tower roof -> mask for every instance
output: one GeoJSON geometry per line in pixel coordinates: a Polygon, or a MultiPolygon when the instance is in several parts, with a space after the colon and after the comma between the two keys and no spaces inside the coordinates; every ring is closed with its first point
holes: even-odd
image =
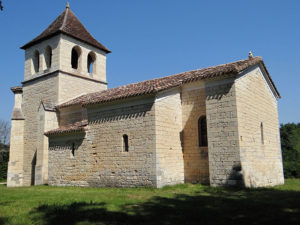
{"type": "Polygon", "coordinates": [[[110,50],[109,50],[95,39],[87,30],[74,14],[71,10],[68,5],[67,5],[66,9],[54,20],[54,22],[38,36],[20,48],[22,49],[26,49],[37,43],[54,36],[55,35],[61,33],[65,34],[86,43],[91,45],[97,48],[102,50],[107,53],[110,53],[110,50]]]}

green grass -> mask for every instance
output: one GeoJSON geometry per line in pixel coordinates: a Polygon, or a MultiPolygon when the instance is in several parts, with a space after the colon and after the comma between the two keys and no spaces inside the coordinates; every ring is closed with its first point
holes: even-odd
{"type": "Polygon", "coordinates": [[[93,224],[164,224],[168,225],[179,224],[273,224],[287,225],[292,224],[300,224],[300,179],[287,179],[285,185],[271,188],[249,189],[223,188],[214,188],[209,186],[186,184],[167,187],[161,189],[143,188],[120,189],[116,188],[88,188],[66,187],[52,187],[44,186],[17,188],[8,188],[4,185],[0,185],[0,224],[93,224]]]}

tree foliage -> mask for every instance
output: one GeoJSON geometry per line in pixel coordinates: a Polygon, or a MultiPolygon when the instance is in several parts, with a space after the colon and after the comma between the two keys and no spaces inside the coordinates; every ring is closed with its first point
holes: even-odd
{"type": "Polygon", "coordinates": [[[283,161],[285,177],[293,177],[300,178],[300,123],[297,124],[293,123],[289,123],[287,124],[281,124],[280,130],[281,138],[281,145],[282,149],[283,161]]]}
{"type": "Polygon", "coordinates": [[[10,131],[10,123],[8,121],[0,120],[0,143],[1,143],[5,145],[7,145],[9,141],[10,131]]]}
{"type": "Polygon", "coordinates": [[[9,159],[9,148],[8,146],[3,144],[0,141],[0,180],[8,178],[7,177],[7,167],[9,159]]]}

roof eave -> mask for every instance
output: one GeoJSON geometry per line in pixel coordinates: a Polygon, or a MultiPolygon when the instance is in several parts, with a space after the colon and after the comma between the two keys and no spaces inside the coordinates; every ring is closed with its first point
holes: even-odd
{"type": "Polygon", "coordinates": [[[104,45],[104,48],[100,48],[100,47],[94,44],[88,42],[76,37],[75,36],[61,30],[59,30],[49,35],[34,41],[33,40],[22,46],[19,48],[25,50],[36,44],[37,44],[43,41],[51,38],[61,33],[71,37],[84,43],[92,46],[100,50],[105,52],[107,54],[111,53],[110,49],[109,51],[104,45]]]}

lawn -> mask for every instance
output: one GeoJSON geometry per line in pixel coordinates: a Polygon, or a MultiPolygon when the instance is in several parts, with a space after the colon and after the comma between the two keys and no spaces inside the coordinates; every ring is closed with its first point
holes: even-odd
{"type": "Polygon", "coordinates": [[[5,224],[112,224],[166,224],[170,225],[177,224],[277,224],[285,225],[292,224],[300,224],[300,179],[287,179],[285,185],[271,188],[253,189],[213,188],[208,186],[187,184],[173,186],[160,189],[146,188],[133,188],[129,189],[111,188],[88,188],[66,187],[53,187],[43,186],[19,188],[8,188],[4,185],[0,185],[0,225],[5,224]]]}

